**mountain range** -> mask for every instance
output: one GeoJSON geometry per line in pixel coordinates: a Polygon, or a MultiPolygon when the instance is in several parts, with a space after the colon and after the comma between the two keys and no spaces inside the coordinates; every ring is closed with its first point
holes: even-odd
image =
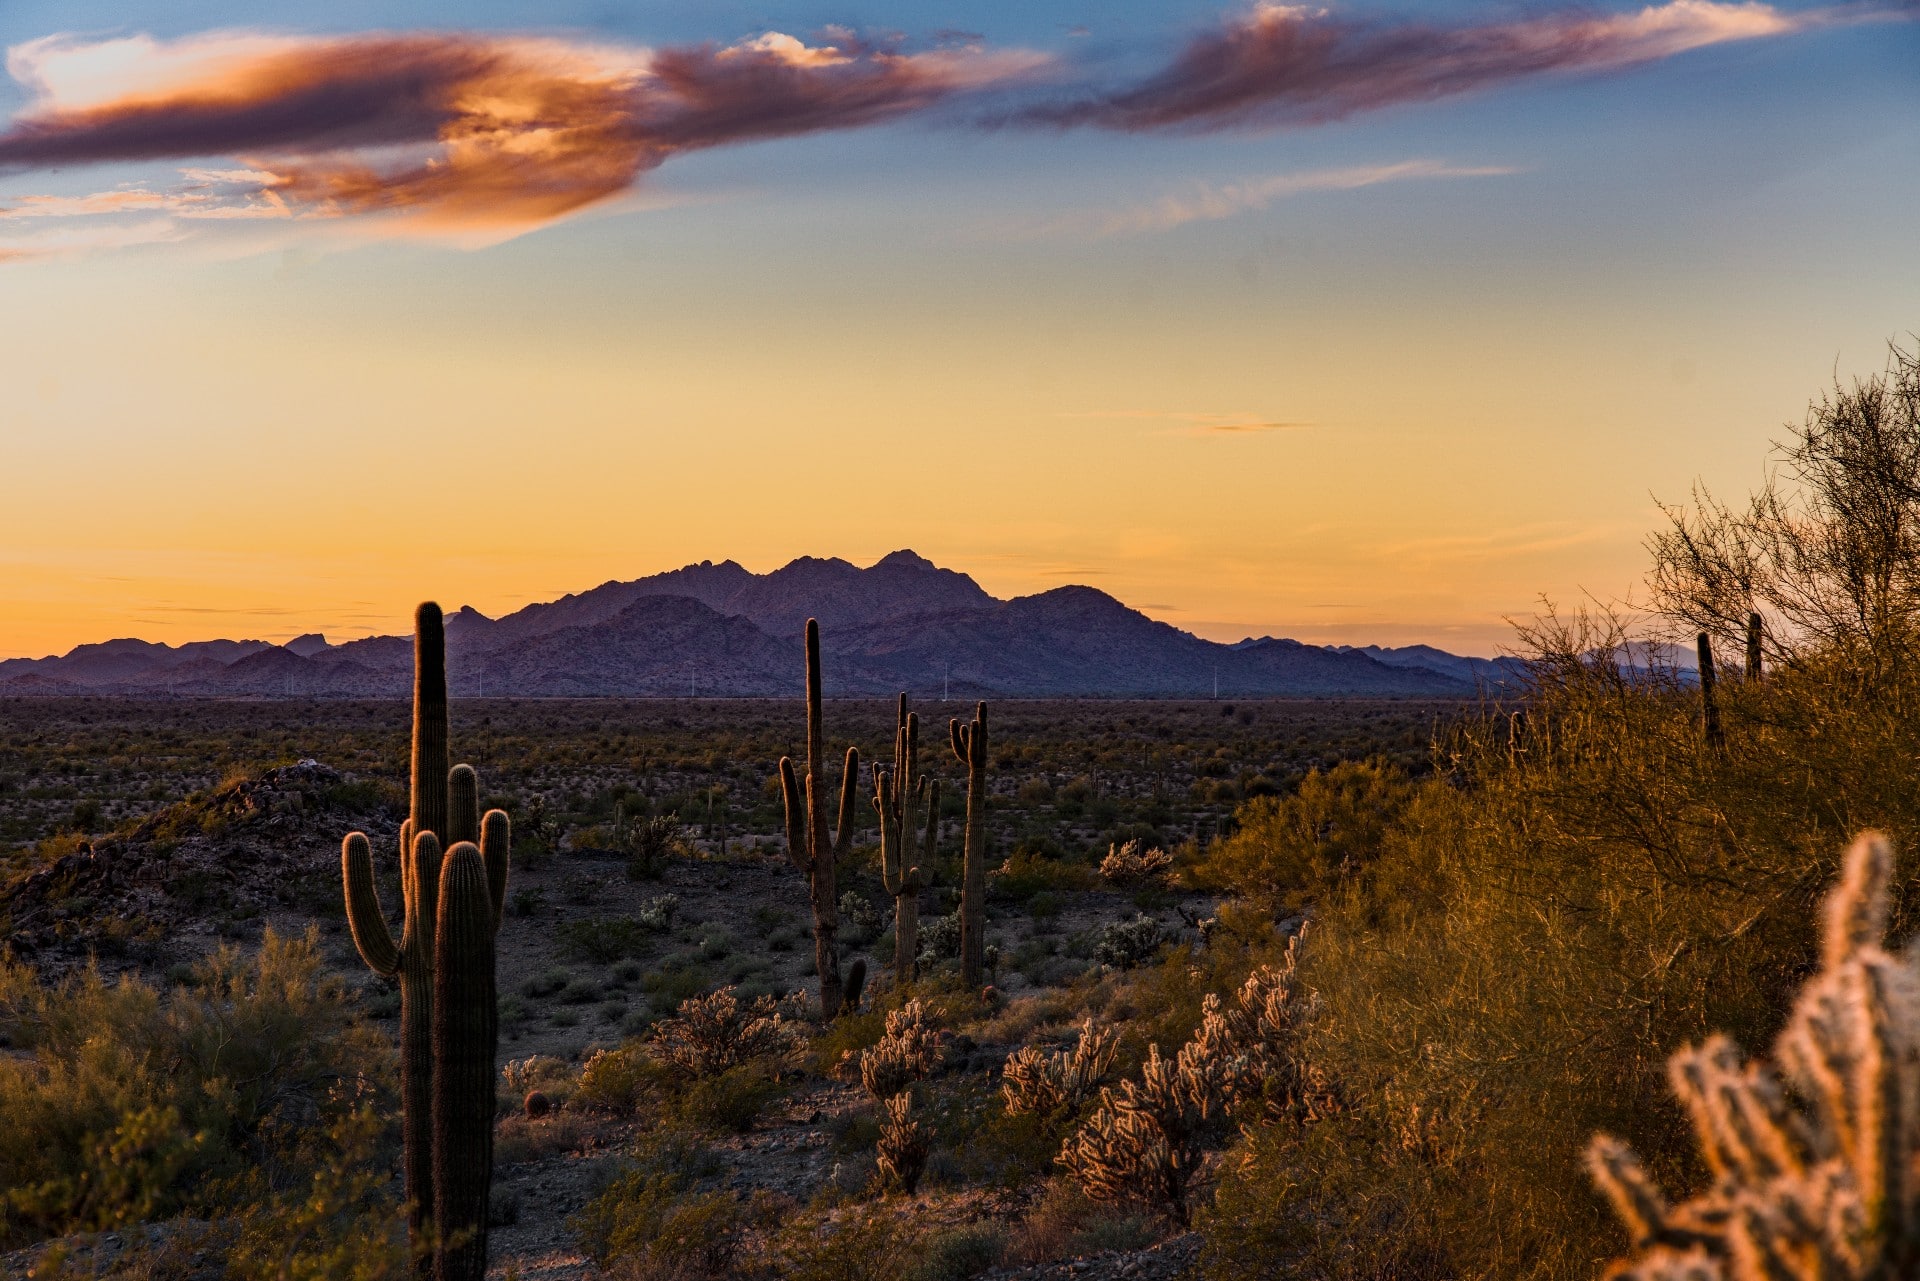
{"type": "MultiPolygon", "coordinates": [[[[617,581],[491,619],[468,606],[447,614],[450,688],[456,696],[785,696],[801,685],[800,637],[809,616],[821,624],[825,691],[829,696],[1058,697],[1467,696],[1509,684],[1522,670],[1516,660],[1461,657],[1430,647],[1324,647],[1270,637],[1220,644],[1156,621],[1091,587],[1069,586],[1006,601],[991,596],[972,579],[903,549],[863,569],[843,560],[804,557],[763,575],[730,561],[701,563],[632,581],[617,581]]],[[[335,645],[311,633],[286,643],[220,640],[173,646],[131,638],[81,646],[62,656],[0,661],[0,696],[83,696],[283,698],[404,697],[411,680],[411,638],[382,635],[335,645]]]]}

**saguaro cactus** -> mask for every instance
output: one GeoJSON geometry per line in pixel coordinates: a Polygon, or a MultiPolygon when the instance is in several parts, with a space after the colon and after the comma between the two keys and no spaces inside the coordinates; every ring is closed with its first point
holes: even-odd
{"type": "Polygon", "coordinates": [[[844,989],[837,949],[838,911],[835,884],[835,859],[849,848],[855,827],[854,801],[859,765],[858,748],[847,748],[836,832],[830,835],[825,807],[820,650],[817,620],[808,619],[805,633],[806,667],[807,757],[804,779],[798,777],[791,758],[783,756],[778,766],[783,787],[789,854],[794,866],[808,875],[822,1018],[832,1019],[840,1012],[844,989]]]}
{"type": "Polygon", "coordinates": [[[950,738],[955,758],[968,769],[968,783],[960,915],[961,933],[961,974],[963,986],[978,989],[984,979],[985,927],[985,830],[987,749],[986,704],[981,702],[971,723],[950,720],[950,738]]]}
{"type": "Polygon", "coordinates": [[[416,613],[411,812],[401,829],[402,934],[396,945],[374,887],[370,842],[356,831],[342,842],[342,870],[347,914],[356,946],[371,970],[400,981],[403,1138],[409,1229],[421,1275],[443,1281],[479,1281],[485,1273],[487,1187],[490,1182],[495,1041],[494,956],[492,938],[501,918],[509,865],[510,823],[503,811],[479,812],[477,777],[469,765],[448,768],[448,723],[443,620],[439,606],[428,601],[416,613]]]}
{"type": "Polygon", "coordinates": [[[1764,624],[1762,617],[1757,611],[1749,614],[1746,635],[1745,673],[1746,680],[1755,681],[1761,679],[1763,672],[1763,658],[1764,624]]]}
{"type": "Polygon", "coordinates": [[[876,763],[873,769],[873,806],[880,819],[882,881],[896,905],[894,969],[897,984],[912,980],[917,962],[918,893],[930,883],[937,836],[939,782],[921,775],[918,768],[918,715],[908,711],[906,694],[899,695],[893,767],[887,770],[876,763]],[[925,821],[924,847],[918,828],[925,821]]]}
{"type": "Polygon", "coordinates": [[[1702,631],[1697,638],[1698,671],[1702,702],[1704,739],[1709,748],[1718,751],[1724,748],[1725,742],[1716,690],[1716,676],[1710,636],[1702,631]]]}

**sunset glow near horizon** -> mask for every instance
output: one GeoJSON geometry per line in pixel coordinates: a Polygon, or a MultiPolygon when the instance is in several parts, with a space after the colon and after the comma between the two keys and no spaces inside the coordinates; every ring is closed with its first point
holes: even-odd
{"type": "Polygon", "coordinates": [[[1263,635],[1493,652],[1540,599],[1626,598],[1645,571],[1644,537],[1698,477],[1729,498],[1759,483],[1770,444],[1825,386],[1882,368],[1886,342],[1920,328],[1920,9],[1911,4],[1792,6],[1689,0],[1599,10],[1425,1],[1412,8],[934,0],[837,8],[799,0],[703,5],[352,0],[323,7],[104,0],[24,0],[1,9],[0,272],[7,500],[0,508],[0,657],[39,656],[122,635],[167,641],[403,632],[420,598],[497,614],[606,582],[729,557],[763,573],[803,554],[867,563],[907,547],[1005,597],[1081,582],[1212,640],[1263,635]]]}

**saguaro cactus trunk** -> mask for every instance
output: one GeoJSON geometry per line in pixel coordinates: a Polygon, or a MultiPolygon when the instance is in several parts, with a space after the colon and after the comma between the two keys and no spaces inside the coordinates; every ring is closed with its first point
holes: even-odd
{"type": "Polygon", "coordinates": [[[469,765],[448,768],[448,724],[443,621],[439,607],[429,601],[417,610],[410,814],[401,829],[402,934],[395,944],[375,888],[370,843],[360,831],[347,835],[341,851],[346,910],[357,949],[372,971],[400,982],[404,1177],[410,1235],[421,1276],[444,1281],[483,1277],[485,1269],[485,1201],[491,1173],[493,1038],[489,1029],[483,1054],[473,1037],[442,1039],[440,1026],[493,1028],[495,1009],[492,934],[500,922],[508,875],[511,824],[502,810],[480,815],[477,778],[469,765]],[[443,1044],[456,1046],[459,1061],[468,1075],[484,1067],[484,1089],[477,1095],[458,1073],[449,1076],[440,1058],[443,1044]],[[457,1148],[458,1177],[450,1200],[441,1176],[443,1128],[457,1148]],[[439,1251],[435,1243],[460,1238],[460,1224],[472,1228],[472,1184],[480,1185],[478,1232],[466,1231],[467,1253],[439,1251]],[[488,937],[483,956],[467,936],[484,927],[488,937]],[[471,883],[477,883],[486,910],[475,913],[471,883]],[[448,902],[449,889],[458,890],[463,902],[448,902]]]}
{"type": "Polygon", "coordinates": [[[872,804],[880,819],[882,883],[895,900],[895,983],[911,982],[917,966],[918,893],[930,883],[937,835],[939,782],[922,776],[918,768],[918,716],[908,711],[906,694],[899,695],[893,765],[890,770],[874,764],[872,804]],[[919,826],[925,817],[924,845],[920,844],[919,826]]]}
{"type": "Polygon", "coordinates": [[[858,748],[847,748],[839,804],[837,834],[830,833],[825,806],[824,755],[819,631],[817,621],[809,618],[806,627],[806,680],[807,758],[804,779],[797,777],[791,757],[783,757],[780,762],[790,860],[808,876],[822,1017],[831,1020],[841,1011],[844,987],[838,956],[835,859],[849,848],[855,827],[854,801],[859,765],[858,748]]]}
{"type": "Polygon", "coordinates": [[[985,963],[985,846],[986,772],[988,743],[985,702],[980,702],[972,723],[950,720],[950,737],[954,755],[969,771],[964,843],[961,912],[961,975],[964,986],[977,989],[983,983],[985,963]]]}
{"type": "Polygon", "coordinates": [[[1749,681],[1759,681],[1763,674],[1764,621],[1762,617],[1757,611],[1749,614],[1746,635],[1745,678],[1749,681]]]}

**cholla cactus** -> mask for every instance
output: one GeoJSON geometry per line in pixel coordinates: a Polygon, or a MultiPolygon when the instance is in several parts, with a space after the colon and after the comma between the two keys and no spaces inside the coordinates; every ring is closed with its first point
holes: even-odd
{"type": "Polygon", "coordinates": [[[756,1058],[782,1058],[797,1048],[801,1038],[796,1026],[772,997],[765,995],[742,1007],[729,984],[704,997],[693,997],[681,1003],[674,1017],[660,1023],[653,1040],[653,1052],[660,1061],[690,1077],[712,1077],[756,1058]]]}
{"type": "Polygon", "coordinates": [[[1848,852],[1842,879],[1826,902],[1821,970],[1803,988],[1793,1013],[1775,1045],[1775,1058],[1801,1107],[1794,1106],[1772,1067],[1743,1061],[1734,1044],[1721,1035],[1674,1055],[1669,1064],[1669,1080],[1686,1107],[1714,1179],[1710,1189],[1686,1203],[1671,1207],[1623,1142],[1598,1135],[1588,1151],[1589,1168],[1634,1237],[1637,1255],[1614,1263],[1606,1275],[1618,1281],[1751,1281],[1883,1281],[1915,1275],[1920,1263],[1920,988],[1913,955],[1896,957],[1883,950],[1892,859],[1886,839],[1871,831],[1860,836],[1848,852]]]}
{"type": "Polygon", "coordinates": [[[930,1075],[939,1058],[938,1033],[925,1019],[921,1004],[917,999],[888,1014],[885,1033],[879,1042],[859,1055],[859,1075],[864,1087],[876,1100],[890,1100],[913,1083],[930,1075]]]}
{"type": "Polygon", "coordinates": [[[1118,885],[1160,885],[1165,883],[1173,865],[1173,857],[1161,848],[1143,849],[1140,841],[1136,839],[1121,845],[1110,844],[1109,854],[1102,860],[1099,871],[1103,879],[1118,885]]]}
{"type": "Polygon", "coordinates": [[[1281,964],[1256,967],[1230,1005],[1211,992],[1204,997],[1202,1022],[1191,1044],[1196,1053],[1217,1062],[1229,1103],[1243,1114],[1257,1102],[1266,1119],[1303,1122],[1323,1116],[1334,1103],[1323,1076],[1297,1054],[1298,1037],[1319,1006],[1315,998],[1298,993],[1296,979],[1300,938],[1294,937],[1281,964]]]}
{"type": "Polygon", "coordinates": [[[552,1056],[536,1054],[528,1057],[507,1062],[501,1072],[505,1089],[511,1095],[522,1096],[544,1084],[564,1077],[566,1073],[566,1062],[552,1056]]]}
{"type": "Polygon", "coordinates": [[[1002,1092],[1008,1114],[1059,1115],[1075,1112],[1108,1078],[1117,1046],[1117,1033],[1110,1029],[1097,1029],[1090,1018],[1083,1023],[1079,1039],[1071,1052],[1063,1050],[1048,1054],[1033,1046],[1024,1046],[1004,1064],[1002,1092]]]}
{"type": "Polygon", "coordinates": [[[888,1185],[910,1195],[914,1193],[924,1169],[929,1152],[929,1143],[920,1126],[911,1117],[911,1094],[903,1090],[885,1100],[886,1116],[876,1148],[876,1163],[882,1177],[888,1185]]]}
{"type": "Polygon", "coordinates": [[[1156,1045],[1150,1045],[1140,1082],[1123,1081],[1118,1089],[1103,1088],[1100,1106],[1086,1124],[1066,1141],[1057,1161],[1072,1173],[1090,1199],[1132,1202],[1159,1210],[1184,1229],[1190,1222],[1190,1191],[1199,1174],[1203,1154],[1202,1141],[1210,1121],[1224,1109],[1226,1097],[1220,1062],[1196,1051],[1192,1042],[1172,1061],[1162,1058],[1156,1045]]]}

